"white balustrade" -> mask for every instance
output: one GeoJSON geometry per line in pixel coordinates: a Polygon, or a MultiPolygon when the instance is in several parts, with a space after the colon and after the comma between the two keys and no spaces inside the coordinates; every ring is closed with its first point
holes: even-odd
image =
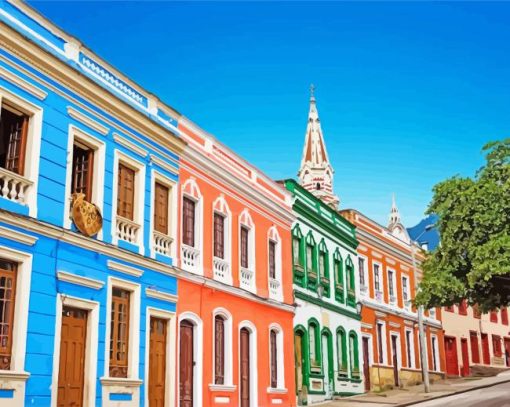
{"type": "Polygon", "coordinates": [[[167,235],[157,231],[153,231],[153,246],[155,252],[166,256],[170,256],[171,252],[171,245],[173,241],[171,237],[167,235]]]}
{"type": "Polygon", "coordinates": [[[214,256],[213,261],[213,267],[214,279],[225,282],[228,282],[229,274],[230,276],[229,269],[229,263],[225,260],[214,256]]]}
{"type": "Polygon", "coordinates": [[[118,215],[116,220],[117,224],[117,238],[128,242],[134,244],[138,244],[138,233],[140,229],[140,225],[128,219],[124,218],[118,215]]]}
{"type": "Polygon", "coordinates": [[[375,297],[378,302],[382,302],[383,298],[383,293],[380,291],[376,291],[375,293],[375,297]]]}
{"type": "Polygon", "coordinates": [[[251,270],[241,267],[240,272],[240,288],[250,291],[253,291],[255,287],[255,279],[254,272],[251,270]]]}
{"type": "Polygon", "coordinates": [[[28,189],[32,186],[33,182],[13,172],[7,170],[3,168],[0,168],[0,193],[2,197],[11,200],[11,201],[25,205],[27,201],[25,201],[28,189]]]}
{"type": "Polygon", "coordinates": [[[394,295],[390,295],[389,299],[390,305],[395,305],[396,303],[396,297],[394,295]]]}
{"type": "Polygon", "coordinates": [[[181,250],[181,266],[185,269],[192,272],[197,272],[196,268],[199,266],[200,260],[200,250],[194,247],[189,246],[182,243],[181,250]]]}
{"type": "Polygon", "coordinates": [[[404,305],[405,309],[409,311],[410,310],[411,310],[412,303],[411,300],[405,300],[404,298],[404,305]]]}
{"type": "Polygon", "coordinates": [[[360,291],[361,295],[365,295],[364,296],[368,295],[368,286],[364,285],[361,285],[360,287],[360,291]]]}
{"type": "Polygon", "coordinates": [[[270,298],[277,300],[281,300],[281,283],[278,279],[269,278],[269,292],[270,298]]]}

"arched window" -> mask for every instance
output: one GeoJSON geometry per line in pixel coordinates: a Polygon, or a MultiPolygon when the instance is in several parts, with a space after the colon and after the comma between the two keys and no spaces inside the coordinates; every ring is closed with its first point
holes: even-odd
{"type": "Polygon", "coordinates": [[[354,265],[352,261],[350,254],[346,260],[346,271],[347,293],[347,304],[354,307],[355,305],[355,272],[354,265]]]}
{"type": "Polygon", "coordinates": [[[320,283],[324,290],[324,296],[329,297],[330,293],[330,280],[329,263],[329,259],[327,247],[325,243],[324,239],[322,239],[319,245],[318,262],[318,274],[320,279],[320,283]]]}
{"type": "Polygon", "coordinates": [[[321,368],[320,329],[319,323],[314,319],[309,320],[309,327],[308,331],[309,337],[309,347],[310,365],[310,369],[312,373],[321,373],[321,368]]]}
{"type": "Polygon", "coordinates": [[[271,298],[280,301],[282,300],[281,261],[281,241],[276,226],[272,226],[269,230],[268,235],[268,269],[269,293],[271,298]]]}
{"type": "Polygon", "coordinates": [[[335,299],[340,302],[344,304],[344,279],[343,266],[343,262],[342,258],[338,249],[334,252],[333,260],[333,264],[335,279],[335,299]]]}
{"type": "Polygon", "coordinates": [[[188,271],[202,274],[201,265],[201,231],[200,222],[202,196],[194,178],[190,178],[182,185],[182,230],[181,237],[182,241],[181,250],[181,266],[188,271]]]}
{"type": "Polygon", "coordinates": [[[359,362],[358,341],[356,333],[354,331],[350,331],[349,336],[349,354],[351,373],[351,378],[359,378],[360,376],[359,362]]]}
{"type": "Polygon", "coordinates": [[[300,229],[299,225],[295,225],[292,231],[292,242],[293,268],[294,282],[297,284],[302,286],[304,283],[304,278],[305,274],[304,272],[305,258],[304,241],[302,233],[300,229]]]}
{"type": "Polygon", "coordinates": [[[231,220],[230,211],[223,195],[219,196],[213,204],[213,271],[214,279],[230,284],[232,279],[230,270],[231,248],[231,220]]]}
{"type": "Polygon", "coordinates": [[[306,238],[306,269],[308,284],[308,288],[316,289],[317,285],[318,278],[317,271],[317,256],[316,243],[311,232],[309,232],[306,238]]]}
{"type": "Polygon", "coordinates": [[[342,377],[348,377],[347,354],[347,346],[346,335],[345,330],[341,327],[337,328],[336,336],[337,356],[337,361],[338,375],[342,377]]]}
{"type": "Polygon", "coordinates": [[[284,380],[284,370],[283,347],[283,332],[279,325],[272,324],[269,331],[270,367],[270,387],[274,389],[285,389],[284,380]]]}
{"type": "Polygon", "coordinates": [[[215,361],[215,384],[224,385],[225,365],[225,329],[224,318],[220,315],[215,315],[215,339],[214,343],[215,361]]]}
{"type": "Polygon", "coordinates": [[[240,270],[240,274],[239,278],[240,282],[240,287],[251,292],[256,292],[255,263],[255,227],[249,212],[248,209],[244,209],[239,218],[239,248],[240,270]]]}

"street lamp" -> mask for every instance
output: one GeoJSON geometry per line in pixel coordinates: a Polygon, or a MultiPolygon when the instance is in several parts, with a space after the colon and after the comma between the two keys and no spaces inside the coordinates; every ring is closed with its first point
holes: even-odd
{"type": "Polygon", "coordinates": [[[363,306],[363,303],[360,301],[359,300],[356,304],[356,308],[357,314],[361,315],[362,310],[363,306]]]}
{"type": "MultiPolygon", "coordinates": [[[[422,373],[425,394],[430,392],[430,386],[428,368],[427,350],[426,345],[424,328],[423,317],[423,306],[419,305],[417,310],[418,318],[419,339],[420,345],[420,353],[422,373]]],[[[415,278],[415,291],[417,292],[419,288],[419,285],[417,277],[417,272],[415,254],[414,242],[415,242],[419,245],[418,241],[420,237],[428,231],[434,228],[434,224],[428,224],[422,232],[414,241],[411,239],[411,251],[412,257],[413,271],[415,278]]]]}

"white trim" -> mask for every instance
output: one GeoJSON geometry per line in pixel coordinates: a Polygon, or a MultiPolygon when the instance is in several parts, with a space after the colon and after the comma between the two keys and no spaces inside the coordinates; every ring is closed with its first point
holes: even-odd
{"type": "Polygon", "coordinates": [[[396,356],[397,362],[397,368],[399,371],[402,367],[401,343],[400,338],[400,333],[399,331],[395,331],[389,330],[390,336],[390,345],[391,357],[389,361],[388,362],[389,365],[391,361],[391,365],[393,368],[393,355],[392,338],[395,337],[397,338],[396,347],[397,347],[396,352],[397,352],[396,356]]]}
{"type": "Polygon", "coordinates": [[[277,335],[277,350],[277,384],[276,388],[272,388],[270,382],[267,391],[270,393],[286,393],[287,391],[285,384],[285,379],[284,346],[284,332],[280,325],[276,323],[270,323],[268,332],[269,366],[269,374],[268,376],[271,381],[271,344],[270,339],[271,331],[276,331],[277,335]]]}
{"type": "Polygon", "coordinates": [[[149,156],[152,163],[153,163],[170,173],[176,176],[178,175],[178,169],[167,164],[167,162],[157,156],[153,154],[150,154],[149,156]]]}
{"type": "Polygon", "coordinates": [[[269,229],[267,233],[266,247],[267,253],[267,265],[266,263],[267,276],[269,297],[276,301],[283,302],[283,292],[282,269],[282,244],[278,229],[274,224],[269,229]],[[269,266],[269,244],[271,241],[275,243],[275,280],[279,282],[279,289],[277,294],[275,297],[271,296],[269,266]]]}
{"type": "Polygon", "coordinates": [[[124,273],[130,275],[137,277],[141,277],[143,274],[143,270],[130,266],[111,260],[107,260],[107,266],[109,269],[124,273]]]}
{"type": "Polygon", "coordinates": [[[410,302],[411,300],[410,283],[410,279],[408,275],[402,273],[401,277],[401,281],[402,293],[401,292],[402,304],[403,308],[411,310],[411,308],[406,305],[406,302],[410,302]],[[404,299],[404,280],[406,280],[406,291],[405,291],[407,298],[407,300],[404,299]]]}
{"type": "Polygon", "coordinates": [[[211,243],[211,252],[213,255],[213,278],[223,282],[229,285],[232,285],[233,278],[232,277],[232,214],[223,194],[219,194],[221,195],[215,199],[212,205],[212,215],[211,224],[213,229],[211,243]],[[215,278],[214,267],[214,216],[216,213],[224,218],[223,248],[224,247],[223,259],[219,258],[219,259],[229,264],[227,274],[224,279],[215,278]]]}
{"type": "Polygon", "coordinates": [[[98,302],[70,296],[60,293],[56,299],[56,316],[54,342],[53,365],[51,391],[51,407],[57,407],[60,355],[62,319],[63,306],[68,306],[85,310],[87,311],[87,325],[85,349],[84,376],[83,387],[83,405],[93,405],[96,397],[96,377],[97,365],[98,343],[99,319],[99,304],[98,302]]]}
{"type": "Polygon", "coordinates": [[[376,341],[377,351],[378,355],[377,364],[388,365],[389,363],[388,359],[389,357],[387,349],[387,336],[386,321],[377,319],[375,324],[376,330],[376,341]],[[382,339],[382,362],[380,362],[379,347],[379,342],[382,339]],[[382,326],[381,332],[382,338],[378,335],[378,325],[382,326]]]}
{"type": "MultiPolygon", "coordinates": [[[[436,366],[438,369],[434,371],[439,372],[441,372],[441,368],[439,350],[439,341],[437,335],[433,334],[429,337],[431,337],[431,351],[436,351],[432,354],[433,362],[435,361],[436,366]],[[433,344],[433,340],[435,340],[436,345],[434,348],[433,344]]],[[[429,370],[433,371],[433,365],[429,367],[429,370]]],[[[491,343],[492,345],[492,341],[488,341],[491,343]]],[[[479,342],[478,339],[477,342],[479,342]]]]}
{"type": "Polygon", "coordinates": [[[398,301],[397,284],[397,279],[398,277],[395,268],[392,268],[386,267],[386,271],[388,284],[388,301],[390,305],[394,306],[398,306],[398,301]],[[393,292],[394,301],[391,300],[390,287],[390,280],[389,282],[390,271],[392,274],[391,289],[393,292]]]}
{"type": "Polygon", "coordinates": [[[100,380],[117,380],[117,378],[110,378],[109,373],[110,334],[112,299],[112,291],[113,287],[120,288],[131,292],[130,299],[130,312],[128,348],[128,361],[127,378],[122,378],[122,380],[140,380],[138,376],[139,369],[140,319],[140,285],[132,282],[109,276],[107,286],[106,318],[105,325],[105,344],[104,367],[104,375],[100,380]]]}
{"type": "MultiPolygon", "coordinates": [[[[373,283],[374,299],[378,298],[377,297],[377,293],[380,292],[381,294],[381,303],[384,303],[384,290],[383,271],[383,267],[382,263],[374,260],[372,260],[372,267],[373,283]],[[378,272],[379,290],[376,289],[375,269],[375,265],[379,266],[378,267],[378,272]]],[[[378,302],[380,301],[375,300],[378,302]]]]}
{"type": "Polygon", "coordinates": [[[407,342],[407,334],[409,331],[410,335],[409,339],[410,345],[410,352],[411,360],[407,360],[407,368],[414,369],[412,368],[417,368],[416,364],[415,351],[415,344],[414,340],[415,340],[414,330],[413,328],[405,327],[404,334],[405,332],[405,338],[406,358],[407,358],[408,343],[407,342]]]}
{"type": "Polygon", "coordinates": [[[256,270],[256,227],[251,217],[249,209],[245,208],[240,214],[238,218],[238,254],[239,262],[238,267],[239,273],[239,283],[241,287],[241,271],[242,268],[241,263],[241,230],[243,226],[248,230],[248,268],[246,268],[252,272],[252,281],[249,291],[255,294],[257,293],[257,288],[256,279],[257,275],[256,270]]]}
{"type": "MultiPolygon", "coordinates": [[[[103,215],[104,201],[105,156],[105,143],[74,125],[69,125],[66,161],[66,171],[65,192],[64,211],[63,224],[64,228],[71,229],[70,209],[73,155],[73,148],[76,141],[80,142],[86,145],[94,151],[93,175],[91,197],[91,201],[98,206],[99,210],[103,215]]],[[[103,237],[103,228],[96,235],[100,241],[103,237]]]]}
{"type": "Polygon", "coordinates": [[[125,138],[118,133],[117,132],[113,132],[113,138],[115,142],[129,150],[143,157],[145,157],[148,155],[147,151],[137,145],[129,140],[125,138]]]}
{"type": "Polygon", "coordinates": [[[37,242],[38,238],[31,235],[20,232],[19,231],[2,226],[0,226],[0,237],[21,243],[26,245],[33,246],[37,242]]]}
{"type": "Polygon", "coordinates": [[[168,302],[172,303],[176,303],[178,299],[178,296],[173,294],[153,289],[149,288],[146,288],[145,292],[147,297],[154,298],[159,300],[168,302]]]}
{"type": "Polygon", "coordinates": [[[224,318],[224,360],[224,384],[220,385],[212,383],[208,385],[211,387],[234,388],[234,391],[236,387],[233,382],[233,341],[232,326],[233,322],[232,314],[226,309],[222,307],[218,307],[213,310],[212,317],[212,361],[212,377],[214,382],[215,376],[215,318],[218,314],[224,318]]]}
{"type": "MultiPolygon", "coordinates": [[[[249,339],[250,353],[250,407],[258,407],[258,376],[257,345],[258,343],[256,326],[251,321],[243,320],[238,325],[238,374],[238,382],[241,383],[241,370],[240,365],[241,361],[240,342],[241,344],[240,333],[242,328],[246,328],[250,333],[249,339]]],[[[240,406],[241,394],[241,387],[239,384],[239,404],[240,406]]]]}
{"type": "Polygon", "coordinates": [[[57,271],[57,279],[60,281],[66,282],[98,290],[104,286],[104,282],[99,280],[77,275],[76,274],[63,271],[57,271]]]}
{"type": "Polygon", "coordinates": [[[48,93],[30,83],[19,76],[10,71],[6,70],[4,67],[0,67],[0,77],[12,83],[23,90],[29,93],[40,100],[43,100],[47,97],[48,93]]]}
{"type": "Polygon", "coordinates": [[[176,316],[174,312],[151,307],[146,307],[146,327],[145,350],[145,370],[144,374],[145,380],[145,405],[148,406],[149,404],[148,394],[149,390],[150,338],[150,321],[151,317],[165,319],[167,322],[166,331],[166,351],[165,386],[165,402],[164,407],[175,407],[175,388],[174,377],[176,366],[176,358],[174,353],[176,344],[176,316]]]}
{"type": "Polygon", "coordinates": [[[181,202],[180,206],[182,209],[183,205],[182,202],[185,197],[195,202],[194,247],[199,252],[198,261],[195,267],[189,267],[185,265],[182,260],[182,249],[183,243],[182,243],[184,227],[183,226],[184,217],[182,211],[180,215],[181,235],[179,245],[181,248],[181,252],[179,256],[181,260],[179,264],[183,269],[195,274],[204,275],[203,259],[204,255],[203,250],[203,236],[204,200],[197,182],[194,177],[190,177],[182,184],[181,189],[182,193],[180,198],[181,202]]]}
{"type": "Polygon", "coordinates": [[[98,122],[92,119],[85,114],[81,112],[70,106],[67,107],[67,112],[70,117],[80,122],[90,128],[94,130],[98,133],[104,136],[109,133],[109,128],[104,126],[98,122]]]}
{"type": "MultiPolygon", "coordinates": [[[[202,407],[202,395],[203,391],[202,387],[203,377],[203,370],[202,366],[203,354],[203,326],[202,321],[195,313],[189,312],[180,313],[178,320],[179,325],[178,336],[180,339],[180,323],[184,320],[188,320],[194,324],[193,333],[193,355],[195,364],[193,368],[193,407],[202,407]]],[[[179,378],[180,366],[176,368],[177,374],[177,380],[176,382],[179,389],[179,378]]],[[[180,355],[180,341],[177,347],[177,355],[180,355]]]]}
{"type": "MultiPolygon", "coordinates": [[[[366,338],[368,339],[368,353],[369,353],[368,357],[368,361],[369,367],[373,365],[374,363],[374,359],[373,338],[373,333],[361,332],[361,339],[366,338]]],[[[361,372],[359,373],[363,373],[364,364],[363,347],[363,340],[361,340],[361,345],[359,355],[361,355],[360,362],[360,366],[361,372]]]]}
{"type": "Polygon", "coordinates": [[[235,385],[221,385],[209,384],[208,386],[210,390],[210,391],[227,392],[234,392],[237,388],[237,386],[235,385]]]}

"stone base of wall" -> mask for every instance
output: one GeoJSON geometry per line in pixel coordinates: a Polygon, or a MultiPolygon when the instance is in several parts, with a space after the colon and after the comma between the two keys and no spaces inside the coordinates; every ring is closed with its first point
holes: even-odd
{"type": "MultiPolygon", "coordinates": [[[[376,391],[383,391],[396,388],[394,377],[394,372],[392,367],[375,366],[370,368],[371,390],[376,391]]],[[[407,387],[417,385],[422,383],[422,375],[421,370],[401,368],[398,373],[399,381],[399,387],[407,387]]],[[[431,383],[433,383],[444,378],[444,374],[433,372],[429,372],[429,379],[431,383]]]]}

